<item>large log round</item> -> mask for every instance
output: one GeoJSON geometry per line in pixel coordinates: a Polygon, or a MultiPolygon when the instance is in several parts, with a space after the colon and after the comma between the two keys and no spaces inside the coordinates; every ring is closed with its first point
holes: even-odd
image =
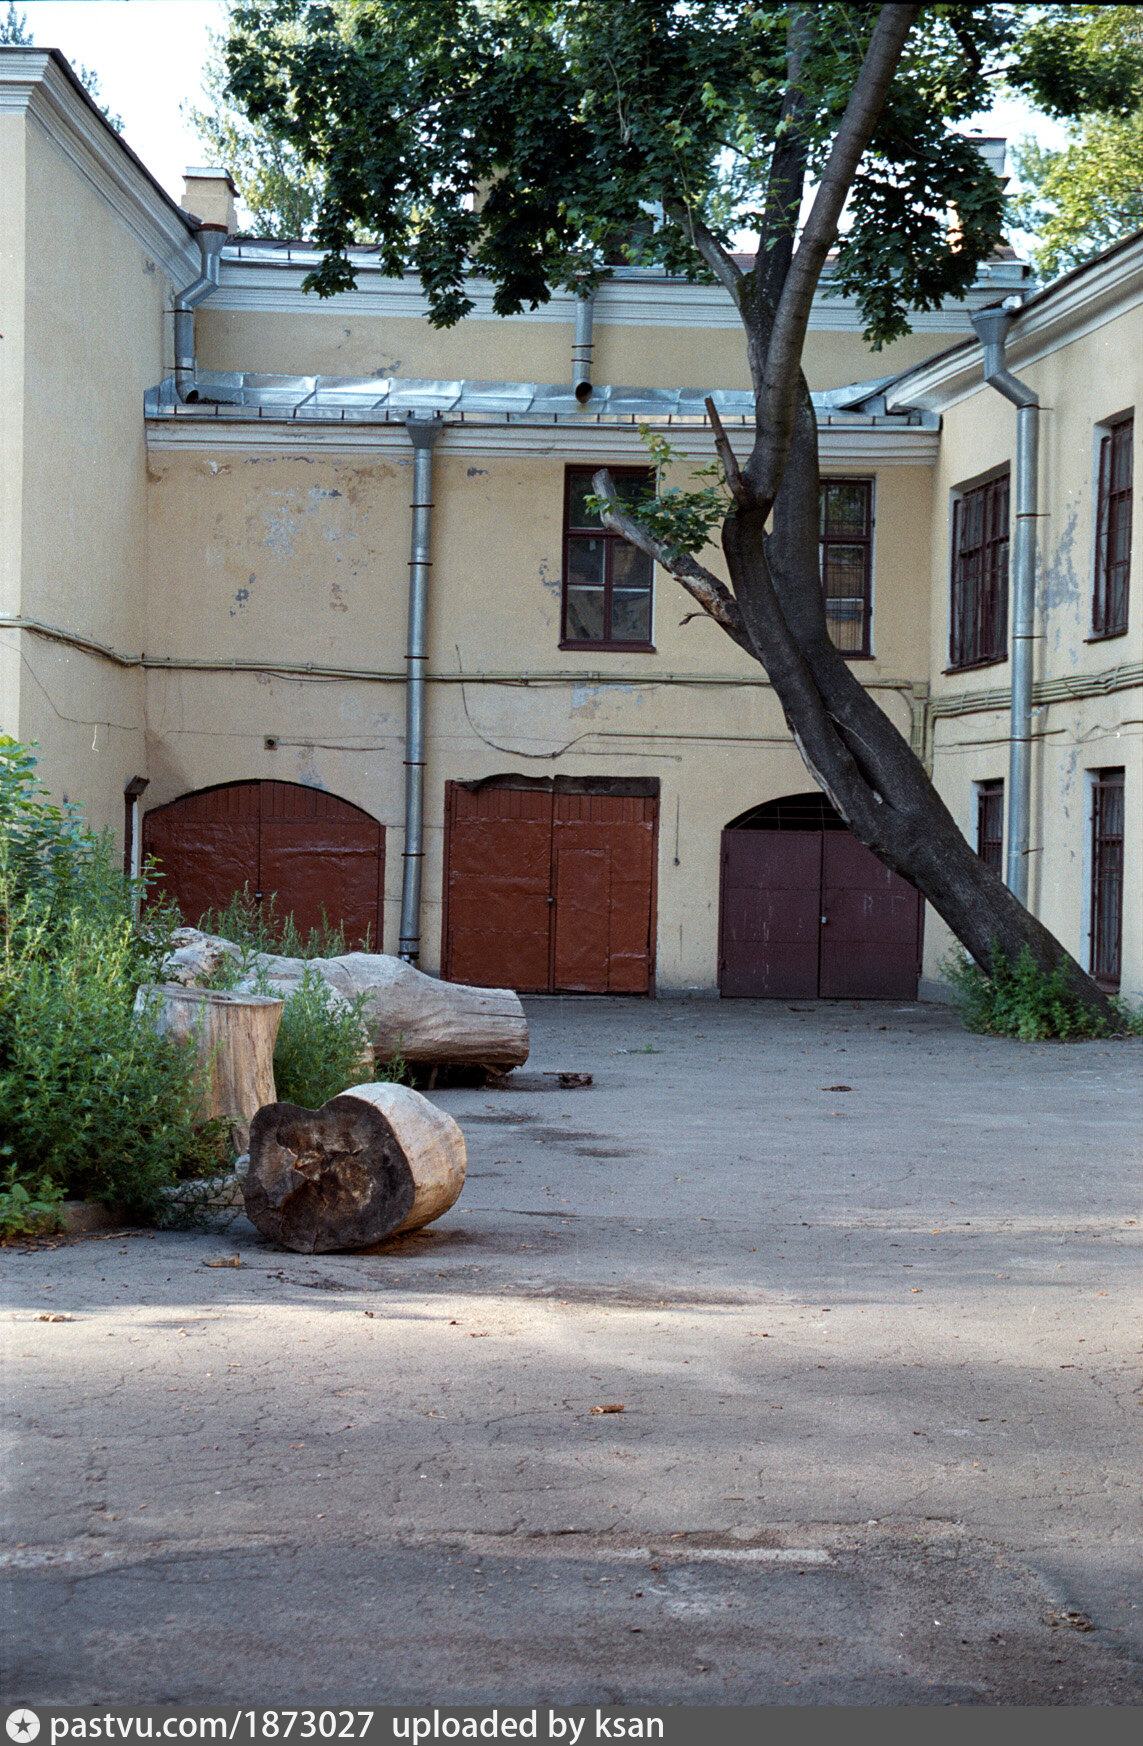
{"type": "Polygon", "coordinates": [[[242,1181],[246,1215],[265,1236],[299,1253],[368,1248],[387,1237],[419,1228],[447,1211],[460,1194],[465,1179],[465,1147],[462,1133],[452,1118],[409,1087],[385,1082],[353,1086],[314,1112],[283,1101],[258,1110],[251,1125],[248,1169],[242,1181]]]}

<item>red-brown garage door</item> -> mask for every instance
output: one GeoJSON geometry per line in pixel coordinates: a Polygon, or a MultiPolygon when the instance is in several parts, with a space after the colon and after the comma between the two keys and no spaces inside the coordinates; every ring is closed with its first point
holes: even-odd
{"type": "Polygon", "coordinates": [[[323,910],[331,924],[342,924],[351,948],[370,940],[374,950],[380,950],[384,885],[384,827],[358,807],[320,790],[290,783],[253,781],[234,783],[193,793],[144,815],[143,852],[161,861],[161,894],[174,896],[187,920],[193,923],[208,909],[224,907],[244,886],[263,904],[276,894],[275,912],[280,918],[291,913],[303,934],[322,923],[323,910]]]}
{"type": "Polygon", "coordinates": [[[447,980],[533,992],[648,993],[652,983],[655,856],[658,802],[649,782],[541,783],[523,780],[449,785],[446,800],[446,892],[443,962],[447,980]]]}
{"type": "Polygon", "coordinates": [[[723,996],[916,999],[919,972],[922,906],[916,889],[890,871],[851,835],[830,805],[819,795],[800,795],[759,808],[722,833],[719,984],[723,996]]]}

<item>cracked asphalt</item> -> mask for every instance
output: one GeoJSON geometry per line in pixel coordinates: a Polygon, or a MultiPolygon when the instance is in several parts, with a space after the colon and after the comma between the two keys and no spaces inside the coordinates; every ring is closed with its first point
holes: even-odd
{"type": "Polygon", "coordinates": [[[462,1199],[438,1225],[369,1254],[302,1257],[271,1249],[242,1218],[225,1232],[129,1233],[0,1251],[4,1291],[5,1502],[3,1695],[11,1702],[1138,1705],[1143,1699],[1140,1044],[1016,1045],[965,1035],[947,1010],[919,1005],[567,999],[528,1000],[533,1057],[503,1088],[434,1091],[465,1131],[470,1173],[462,1199]],[[561,1088],[558,1070],[592,1073],[590,1087],[561,1088]]]}

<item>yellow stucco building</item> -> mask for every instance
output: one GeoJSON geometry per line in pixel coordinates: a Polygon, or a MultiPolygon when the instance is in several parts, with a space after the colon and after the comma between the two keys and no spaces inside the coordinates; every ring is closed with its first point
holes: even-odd
{"type": "MultiPolygon", "coordinates": [[[[935,992],[948,935],[901,884],[860,859],[806,774],[764,675],[662,575],[601,530],[582,501],[592,469],[646,470],[645,423],[700,467],[712,453],[702,396],[714,390],[730,434],[747,440],[748,379],[738,319],[722,290],[622,268],[597,293],[590,335],[572,297],[503,321],[478,282],[473,316],[448,333],[430,328],[416,279],[385,280],[363,248],[357,290],[320,303],[300,288],[316,258],[300,245],[219,240],[233,207],[221,172],[193,176],[180,210],[104,121],[56,53],[0,50],[0,510],[0,726],[40,746],[43,779],[139,852],[158,852],[188,911],[236,888],[281,892],[305,919],[319,904],[435,973],[533,988],[851,994],[935,992]],[[426,609],[410,640],[410,573],[426,609]]],[[[834,632],[889,715],[922,755],[974,847],[1004,865],[1013,655],[1007,602],[1018,467],[1015,407],[987,382],[972,312],[1015,299],[1005,363],[1037,401],[1034,595],[1030,650],[1028,890],[1031,907],[1106,984],[1143,998],[1140,867],[1143,581],[1132,527],[1132,414],[1143,383],[1143,238],[1040,291],[1016,260],[992,262],[966,302],[918,318],[912,335],[872,357],[845,299],[818,298],[805,357],[821,426],[824,572],[834,632]]]]}

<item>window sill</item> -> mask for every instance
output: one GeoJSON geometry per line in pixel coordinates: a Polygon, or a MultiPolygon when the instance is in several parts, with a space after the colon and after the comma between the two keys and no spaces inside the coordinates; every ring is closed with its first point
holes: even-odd
{"type": "Polygon", "coordinates": [[[1004,654],[987,658],[972,662],[948,666],[942,670],[942,676],[949,676],[961,673],[976,671],[990,667],[1007,664],[1008,656],[1004,654]]]}
{"type": "Polygon", "coordinates": [[[1112,631],[1095,632],[1083,639],[1085,644],[1110,641],[1127,635],[1129,626],[1125,625],[1112,631]]]}
{"type": "Polygon", "coordinates": [[[872,651],[862,651],[838,650],[845,660],[850,661],[872,661],[877,658],[872,651]]]}
{"type": "Polygon", "coordinates": [[[642,642],[638,643],[591,641],[572,642],[562,641],[558,644],[558,650],[565,652],[657,653],[656,647],[652,643],[642,642]]]}

